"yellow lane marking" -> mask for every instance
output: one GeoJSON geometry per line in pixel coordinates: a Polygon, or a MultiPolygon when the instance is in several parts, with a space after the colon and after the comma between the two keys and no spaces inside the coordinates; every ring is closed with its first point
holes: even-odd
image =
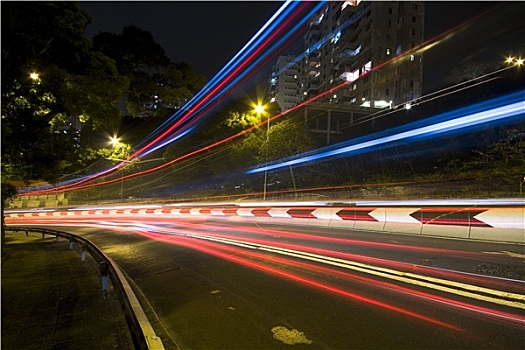
{"type": "Polygon", "coordinates": [[[433,277],[404,272],[392,269],[375,266],[357,262],[283,248],[279,248],[266,245],[254,244],[226,238],[219,238],[210,236],[189,234],[186,236],[207,240],[225,243],[252,249],[258,249],[279,254],[322,263],[340,267],[384,278],[441,291],[487,302],[521,309],[525,309],[525,303],[519,301],[525,301],[525,295],[521,294],[502,291],[433,277]],[[476,294],[475,292],[489,294],[485,295],[476,294]],[[507,299],[516,299],[514,300],[505,300],[507,299]]]}

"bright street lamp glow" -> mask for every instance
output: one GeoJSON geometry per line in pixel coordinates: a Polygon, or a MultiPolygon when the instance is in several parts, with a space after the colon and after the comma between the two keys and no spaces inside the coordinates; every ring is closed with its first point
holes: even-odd
{"type": "Polygon", "coordinates": [[[111,144],[114,146],[112,147],[116,147],[119,144],[120,140],[118,138],[114,137],[111,138],[111,144]]]}
{"type": "Polygon", "coordinates": [[[264,112],[264,107],[261,105],[257,105],[255,108],[255,112],[258,114],[260,114],[264,112]]]}
{"type": "Polygon", "coordinates": [[[30,78],[33,80],[38,80],[39,78],[39,74],[34,72],[30,73],[30,78]]]}
{"type": "Polygon", "coordinates": [[[525,62],[525,61],[523,58],[507,57],[505,61],[505,63],[517,66],[522,66],[525,62]]]}

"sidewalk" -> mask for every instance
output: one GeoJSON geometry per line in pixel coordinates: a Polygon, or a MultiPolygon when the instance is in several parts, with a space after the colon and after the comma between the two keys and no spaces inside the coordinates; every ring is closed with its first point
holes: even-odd
{"type": "Polygon", "coordinates": [[[5,241],[5,254],[2,258],[1,273],[1,350],[18,349],[134,349],[133,345],[122,309],[111,287],[106,296],[102,292],[99,267],[89,255],[86,261],[81,261],[78,247],[70,250],[68,241],[62,240],[55,242],[55,238],[50,236],[42,239],[40,234],[30,234],[28,238],[23,231],[13,234],[7,231],[5,241]]]}

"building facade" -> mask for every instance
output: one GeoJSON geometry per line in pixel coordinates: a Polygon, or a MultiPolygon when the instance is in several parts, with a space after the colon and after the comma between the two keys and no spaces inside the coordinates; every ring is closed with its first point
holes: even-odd
{"type": "Polygon", "coordinates": [[[322,10],[310,20],[308,29],[304,38],[306,54],[304,59],[302,79],[303,100],[325,93],[320,102],[336,104],[341,106],[373,108],[383,108],[405,103],[421,96],[422,84],[422,58],[415,48],[423,42],[424,5],[422,1],[332,1],[327,3],[322,10]]]}
{"type": "Polygon", "coordinates": [[[311,131],[329,144],[355,136],[354,131],[365,125],[370,129],[381,129],[383,124],[376,124],[374,120],[366,121],[367,115],[407,103],[420,97],[422,93],[423,62],[419,46],[423,43],[424,5],[423,1],[330,1],[308,21],[304,39],[304,52],[297,56],[281,56],[273,68],[270,84],[270,97],[280,105],[283,111],[315,97],[319,97],[293,113],[302,116],[311,131]]]}
{"type": "Polygon", "coordinates": [[[272,99],[272,102],[277,102],[283,112],[299,104],[302,100],[301,78],[302,66],[302,61],[296,60],[296,56],[289,55],[287,56],[280,56],[273,68],[270,81],[270,89],[269,93],[272,99]]]}

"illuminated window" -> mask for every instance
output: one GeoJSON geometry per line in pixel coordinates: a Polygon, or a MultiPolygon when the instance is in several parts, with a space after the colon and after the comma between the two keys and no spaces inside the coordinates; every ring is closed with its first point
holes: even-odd
{"type": "Polygon", "coordinates": [[[410,55],[410,61],[414,62],[413,61],[415,60],[415,56],[414,55],[410,55]]]}
{"type": "Polygon", "coordinates": [[[369,72],[372,68],[372,61],[370,61],[366,63],[362,68],[362,70],[363,74],[369,72]]]}
{"type": "Polygon", "coordinates": [[[387,48],[386,51],[386,55],[390,55],[391,53],[391,52],[390,48],[387,48]]]}

